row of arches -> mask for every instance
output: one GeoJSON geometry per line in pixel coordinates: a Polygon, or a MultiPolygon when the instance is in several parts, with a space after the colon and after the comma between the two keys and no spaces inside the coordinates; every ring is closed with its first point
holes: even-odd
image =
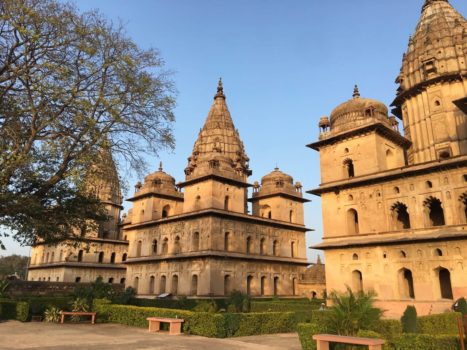
{"type": "MultiPolygon", "coordinates": [[[[280,245],[278,240],[273,240],[271,246],[269,245],[268,240],[264,237],[262,237],[259,242],[259,255],[267,255],[280,256],[280,245]]],[[[166,236],[160,243],[156,238],[152,242],[150,255],[169,254],[169,240],[166,236]]],[[[234,251],[232,233],[230,232],[224,232],[224,251],[234,251]]],[[[255,241],[252,236],[247,236],[245,243],[245,254],[255,254],[255,241]]],[[[193,232],[191,239],[191,251],[200,251],[200,232],[193,232]]],[[[173,244],[171,252],[176,254],[181,252],[181,241],[180,236],[176,236],[173,241],[173,244]]],[[[297,243],[294,241],[290,241],[290,257],[297,257],[297,243]]],[[[138,240],[136,244],[136,257],[142,257],[143,242],[142,240],[138,240]]]]}
{"type": "MultiPolygon", "coordinates": [[[[161,275],[156,285],[156,277],[152,275],[149,277],[148,286],[148,294],[157,294],[170,293],[173,295],[179,295],[179,278],[178,274],[173,274],[170,280],[170,286],[168,286],[168,277],[165,275],[161,275]]],[[[269,292],[267,288],[268,278],[262,275],[259,279],[259,287],[256,291],[255,279],[252,275],[248,275],[246,279],[246,293],[249,295],[272,295],[274,296],[279,295],[279,287],[280,280],[278,276],[273,277],[269,292]]],[[[235,290],[232,276],[230,274],[226,274],[223,281],[224,291],[224,295],[228,296],[235,290]]],[[[190,296],[200,295],[198,282],[199,278],[197,274],[192,274],[191,279],[189,293],[190,296]]],[[[297,295],[297,278],[292,278],[292,295],[297,295]]],[[[133,287],[138,294],[138,288],[140,288],[140,277],[135,277],[133,283],[133,287]]]]}
{"type": "MultiPolygon", "coordinates": [[[[98,263],[105,263],[104,257],[105,259],[105,253],[102,251],[101,250],[98,254],[98,263]]],[[[77,261],[79,262],[83,262],[84,250],[79,250],[77,257],[77,261]]],[[[114,252],[113,251],[110,255],[110,257],[108,263],[116,263],[116,253],[114,252]]],[[[121,262],[125,262],[127,259],[127,253],[123,253],[121,257],[121,262]]]]}
{"type": "MultiPolygon", "coordinates": [[[[398,271],[399,296],[402,298],[416,299],[414,284],[414,279],[412,271],[409,269],[404,267],[398,271]]],[[[451,280],[451,275],[449,270],[443,267],[439,267],[434,270],[434,272],[437,278],[440,299],[453,299],[453,294],[451,280]]],[[[354,291],[361,292],[364,290],[363,285],[363,273],[359,270],[354,270],[352,273],[352,288],[354,291]]]]}
{"type": "MultiPolygon", "coordinates": [[[[432,250],[432,256],[435,257],[441,257],[445,255],[444,251],[440,248],[436,248],[432,250]]],[[[395,257],[400,258],[404,259],[409,257],[405,250],[401,249],[396,252],[397,256],[395,257]]],[[[422,258],[424,254],[422,250],[418,249],[417,252],[417,258],[422,258]]],[[[461,251],[460,247],[456,247],[454,251],[455,256],[456,255],[461,255],[461,251]]],[[[355,252],[352,256],[352,260],[357,261],[355,260],[359,260],[359,255],[355,252]]],[[[386,259],[388,256],[388,254],[385,250],[382,255],[383,259],[386,259]]],[[[370,258],[370,253],[367,252],[367,258],[370,258]]]]}
{"type": "MultiPolygon", "coordinates": [[[[434,196],[430,196],[424,200],[423,205],[426,218],[427,226],[432,227],[442,226],[446,225],[445,215],[443,205],[440,199],[434,196]]],[[[393,227],[394,230],[410,229],[412,226],[411,219],[407,205],[397,200],[390,208],[390,215],[393,227]]],[[[360,233],[360,224],[358,211],[354,208],[347,209],[347,232],[351,235],[360,233]]],[[[467,192],[460,196],[459,202],[461,201],[463,208],[464,221],[467,222],[467,192]]]]}

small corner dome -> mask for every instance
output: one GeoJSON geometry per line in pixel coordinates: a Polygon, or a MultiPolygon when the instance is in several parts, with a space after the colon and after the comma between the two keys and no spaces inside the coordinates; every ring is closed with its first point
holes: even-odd
{"type": "Polygon", "coordinates": [[[388,114],[388,109],[385,104],[377,100],[361,97],[357,87],[355,87],[353,98],[337,106],[332,112],[330,116],[331,131],[338,132],[351,129],[367,123],[368,121],[376,119],[389,125],[388,114]]]}
{"type": "Polygon", "coordinates": [[[330,122],[328,117],[327,116],[323,116],[322,118],[321,116],[318,126],[321,127],[328,127],[330,126],[330,122]]]}
{"type": "Polygon", "coordinates": [[[262,177],[261,181],[262,185],[265,185],[269,183],[276,183],[276,182],[281,180],[285,182],[286,183],[293,184],[293,177],[281,171],[276,167],[272,172],[262,177]]]}
{"type": "Polygon", "coordinates": [[[161,164],[158,170],[158,171],[152,173],[146,176],[144,180],[145,183],[148,183],[159,180],[161,183],[173,185],[175,186],[175,178],[163,171],[162,165],[161,164]]]}

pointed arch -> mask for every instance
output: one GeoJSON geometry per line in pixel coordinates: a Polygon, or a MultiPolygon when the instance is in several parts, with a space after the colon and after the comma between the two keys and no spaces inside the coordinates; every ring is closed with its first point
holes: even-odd
{"type": "Polygon", "coordinates": [[[192,244],[192,250],[194,251],[198,251],[199,249],[199,244],[200,236],[199,232],[195,232],[193,233],[192,244]]]}
{"type": "Polygon", "coordinates": [[[442,299],[453,299],[453,293],[452,288],[450,271],[447,269],[443,267],[439,267],[435,270],[439,281],[440,295],[442,299]]]}
{"type": "Polygon", "coordinates": [[[444,211],[442,206],[442,202],[437,198],[432,196],[429,196],[423,203],[426,209],[427,216],[430,226],[441,226],[445,225],[445,220],[444,211]]]}
{"type": "Polygon", "coordinates": [[[363,279],[362,272],[358,270],[354,270],[352,273],[352,289],[356,292],[362,292],[363,290],[363,279]]]}
{"type": "Polygon", "coordinates": [[[355,172],[353,160],[349,158],[346,158],[343,163],[346,177],[351,178],[352,178],[355,176],[355,172]]]}
{"type": "Polygon", "coordinates": [[[347,211],[347,220],[348,234],[352,235],[353,234],[357,234],[360,232],[359,227],[359,221],[358,212],[354,209],[352,208],[347,211]]]}
{"type": "Polygon", "coordinates": [[[399,288],[400,294],[402,298],[408,298],[415,299],[414,285],[413,280],[413,275],[411,270],[406,268],[403,268],[398,271],[399,277],[399,288]]]}
{"type": "Polygon", "coordinates": [[[407,207],[404,203],[398,201],[391,206],[391,208],[393,223],[394,227],[396,230],[407,229],[411,228],[410,217],[407,207]]]}
{"type": "Polygon", "coordinates": [[[162,210],[162,218],[166,218],[170,216],[171,214],[171,206],[167,204],[167,205],[164,206],[162,210]]]}

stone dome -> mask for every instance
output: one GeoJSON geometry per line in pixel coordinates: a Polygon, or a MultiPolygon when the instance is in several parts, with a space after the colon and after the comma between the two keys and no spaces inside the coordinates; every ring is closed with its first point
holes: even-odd
{"type": "Polygon", "coordinates": [[[360,97],[357,85],[355,86],[353,98],[339,105],[333,110],[330,116],[331,130],[333,133],[337,133],[355,128],[378,120],[389,125],[388,116],[388,109],[385,104],[377,100],[360,97]]]}
{"type": "Polygon", "coordinates": [[[163,171],[162,164],[161,164],[158,170],[158,171],[152,173],[146,176],[144,180],[145,184],[148,183],[155,183],[164,184],[168,185],[175,186],[175,178],[163,171]]]}
{"type": "Polygon", "coordinates": [[[293,184],[293,177],[281,171],[276,167],[272,172],[262,177],[261,182],[263,186],[269,184],[274,184],[274,186],[277,182],[281,181],[284,183],[293,184]]]}

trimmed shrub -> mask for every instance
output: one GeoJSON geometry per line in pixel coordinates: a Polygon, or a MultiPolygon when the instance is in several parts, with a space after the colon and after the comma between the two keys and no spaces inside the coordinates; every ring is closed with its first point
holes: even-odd
{"type": "Polygon", "coordinates": [[[204,312],[213,313],[217,312],[217,304],[212,300],[203,300],[199,302],[193,310],[193,311],[198,312],[204,312]]]}
{"type": "Polygon", "coordinates": [[[24,301],[18,301],[16,304],[16,319],[22,322],[26,322],[28,320],[29,316],[29,303],[28,303],[24,301]]]}
{"type": "Polygon", "coordinates": [[[457,350],[460,348],[459,337],[452,335],[448,335],[440,334],[442,335],[426,334],[404,334],[396,341],[395,348],[398,350],[457,350]]]}
{"type": "Polygon", "coordinates": [[[450,312],[448,313],[418,317],[418,328],[420,333],[427,334],[458,334],[457,318],[462,317],[460,313],[450,312]]]}
{"type": "Polygon", "coordinates": [[[0,302],[0,319],[5,320],[15,319],[16,317],[16,301],[6,299],[2,299],[0,302]]]}
{"type": "Polygon", "coordinates": [[[297,330],[302,347],[303,350],[317,350],[316,343],[312,338],[314,336],[312,335],[326,333],[327,331],[326,327],[322,324],[314,322],[310,323],[301,323],[297,325],[297,330]]]}
{"type": "Polygon", "coordinates": [[[296,300],[274,300],[270,301],[256,300],[251,300],[251,312],[277,312],[306,311],[312,312],[311,311],[319,309],[320,305],[324,301],[315,299],[316,300],[310,301],[307,299],[300,299],[296,300]]]}
{"type": "MultiPolygon", "coordinates": [[[[380,334],[374,331],[368,330],[360,330],[357,334],[358,337],[367,338],[377,339],[381,339],[385,340],[385,343],[382,348],[384,350],[392,350],[394,349],[394,345],[390,343],[380,334]]],[[[359,346],[355,348],[361,349],[360,348],[364,349],[368,349],[368,347],[366,346],[359,347],[361,346],[359,346]]]]}
{"type": "Polygon", "coordinates": [[[401,316],[401,321],[404,334],[405,333],[418,333],[417,318],[417,312],[415,307],[410,305],[409,304],[404,312],[402,318],[401,316]]]}
{"type": "Polygon", "coordinates": [[[227,335],[228,337],[256,335],[261,334],[265,334],[284,333],[294,331],[296,328],[296,324],[294,318],[294,314],[289,312],[287,313],[274,313],[271,312],[267,313],[251,313],[239,314],[239,317],[238,328],[234,329],[233,325],[228,325],[228,327],[233,333],[227,335]]]}
{"type": "Polygon", "coordinates": [[[456,312],[460,312],[463,316],[467,315],[467,302],[465,298],[463,297],[457,301],[455,305],[456,305],[454,309],[456,312]]]}
{"type": "Polygon", "coordinates": [[[397,338],[402,335],[402,325],[400,321],[396,320],[381,320],[372,325],[371,330],[381,335],[383,339],[387,340],[389,343],[394,344],[397,338]]]}

